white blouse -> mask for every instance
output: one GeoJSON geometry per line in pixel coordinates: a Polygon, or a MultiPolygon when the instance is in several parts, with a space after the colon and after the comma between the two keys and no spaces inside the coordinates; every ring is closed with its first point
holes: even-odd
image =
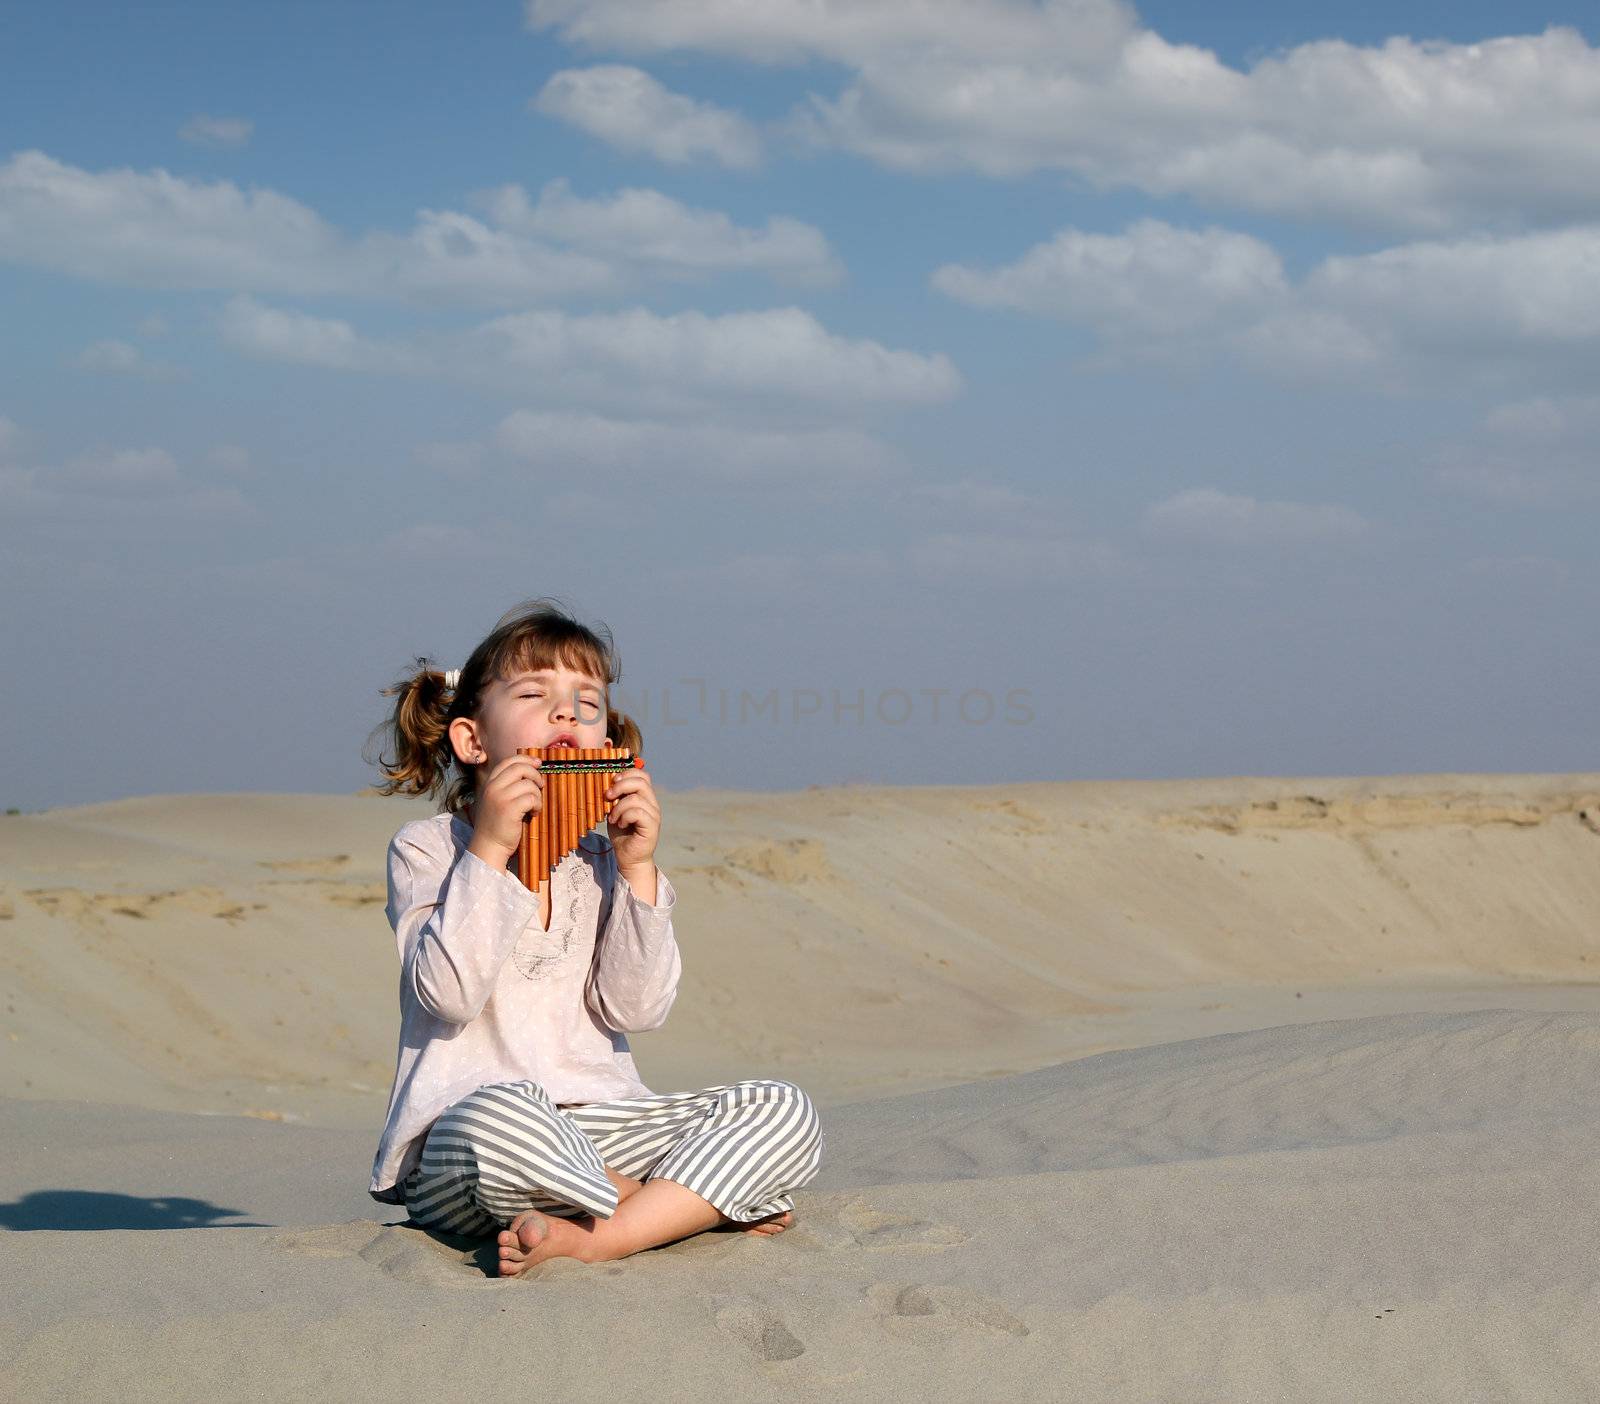
{"type": "Polygon", "coordinates": [[[551,929],[539,926],[539,898],[509,870],[497,870],[466,850],[473,830],[463,818],[445,813],[403,825],[388,846],[388,914],[398,944],[400,1021],[397,1067],[369,1191],[381,1203],[402,1204],[399,1186],[419,1158],[428,1128],[448,1106],[484,1084],[530,1078],[559,1105],[653,1096],[640,1079],[624,1033],[660,1028],[674,1002],[682,965],[671,922],[676,892],[657,869],[657,905],[644,903],[619,873],[610,840],[591,832],[556,866],[550,881],[551,929]]]}

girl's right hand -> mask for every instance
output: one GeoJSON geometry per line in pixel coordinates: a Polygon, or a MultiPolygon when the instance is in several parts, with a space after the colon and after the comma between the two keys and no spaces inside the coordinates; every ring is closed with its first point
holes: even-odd
{"type": "Polygon", "coordinates": [[[500,762],[490,773],[473,803],[474,833],[468,849],[492,866],[504,867],[519,847],[524,816],[541,813],[544,781],[537,758],[514,755],[500,762]]]}

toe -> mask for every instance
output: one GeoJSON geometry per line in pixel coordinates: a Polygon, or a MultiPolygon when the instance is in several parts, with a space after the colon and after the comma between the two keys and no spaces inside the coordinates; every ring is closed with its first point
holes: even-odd
{"type": "Polygon", "coordinates": [[[530,1211],[524,1215],[519,1216],[513,1223],[514,1237],[522,1254],[531,1254],[541,1247],[551,1230],[550,1220],[537,1211],[530,1211]]]}

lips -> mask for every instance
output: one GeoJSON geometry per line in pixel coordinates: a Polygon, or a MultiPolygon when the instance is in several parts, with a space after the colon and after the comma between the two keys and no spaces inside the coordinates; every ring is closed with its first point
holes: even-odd
{"type": "Polygon", "coordinates": [[[560,733],[549,739],[546,743],[546,747],[554,747],[565,746],[576,748],[577,742],[576,737],[569,733],[560,733]]]}

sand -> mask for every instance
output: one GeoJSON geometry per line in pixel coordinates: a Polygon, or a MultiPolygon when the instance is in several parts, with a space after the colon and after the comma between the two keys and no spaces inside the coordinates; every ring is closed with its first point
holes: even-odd
{"type": "Polygon", "coordinates": [[[560,1262],[502,1281],[484,1244],[423,1233],[365,1191],[393,1067],[398,961],[383,911],[383,849],[392,830],[427,806],[358,796],[164,796],[0,819],[0,1226],[7,1267],[0,1325],[0,1399],[481,1399],[488,1391],[650,1401],[714,1387],[743,1398],[1584,1399],[1600,1396],[1595,1159],[1600,1143],[1600,776],[1434,776],[667,793],[660,864],[677,885],[684,982],[666,1027],[631,1039],[646,1082],[660,1091],[773,1074],[805,1086],[822,1112],[828,1155],[781,1236],[712,1232],[607,1265],[560,1262]]]}

